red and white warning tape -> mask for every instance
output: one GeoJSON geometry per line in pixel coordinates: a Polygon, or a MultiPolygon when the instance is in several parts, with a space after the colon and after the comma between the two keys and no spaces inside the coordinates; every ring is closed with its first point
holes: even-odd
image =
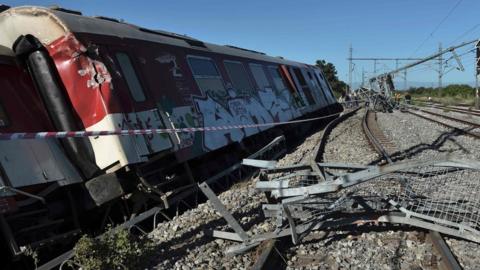
{"type": "Polygon", "coordinates": [[[33,139],[60,138],[89,137],[93,137],[115,135],[121,136],[144,135],[154,134],[177,133],[189,133],[203,131],[211,131],[226,130],[248,128],[252,128],[270,126],[274,126],[290,124],[314,121],[338,115],[342,113],[336,113],[329,115],[306,119],[282,122],[266,123],[258,124],[236,125],[205,127],[162,129],[138,129],[103,131],[69,131],[47,132],[36,132],[0,133],[0,140],[10,140],[33,139]]]}

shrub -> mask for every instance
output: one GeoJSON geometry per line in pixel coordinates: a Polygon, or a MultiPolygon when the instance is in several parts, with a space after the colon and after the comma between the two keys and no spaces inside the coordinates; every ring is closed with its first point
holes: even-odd
{"type": "Polygon", "coordinates": [[[74,256],[70,266],[80,266],[82,270],[125,269],[135,269],[142,268],[146,263],[148,258],[153,254],[154,248],[153,241],[146,237],[138,237],[132,234],[128,231],[124,229],[115,230],[109,229],[105,234],[100,237],[95,238],[85,235],[77,242],[74,248],[74,256]]]}
{"type": "Polygon", "coordinates": [[[415,88],[410,88],[407,92],[417,99],[425,99],[431,97],[433,101],[441,103],[445,105],[453,105],[461,103],[469,104],[473,104],[475,93],[474,88],[468,85],[463,85],[453,84],[445,87],[440,90],[437,88],[427,88],[423,87],[415,88]]]}

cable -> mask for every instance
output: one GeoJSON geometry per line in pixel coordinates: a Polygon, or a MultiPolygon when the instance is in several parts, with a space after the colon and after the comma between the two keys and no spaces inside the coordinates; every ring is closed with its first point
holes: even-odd
{"type": "Polygon", "coordinates": [[[440,22],[434,29],[430,34],[430,35],[426,37],[426,38],[415,50],[411,55],[410,57],[413,57],[425,44],[434,34],[440,27],[448,18],[460,4],[463,0],[459,0],[448,13],[440,22]]]}
{"type": "Polygon", "coordinates": [[[451,42],[449,46],[451,46],[459,40],[466,36],[467,35],[472,32],[478,27],[480,26],[480,24],[477,24],[475,25],[471,28],[458,37],[453,41],[451,42]]]}
{"type": "Polygon", "coordinates": [[[414,72],[422,72],[427,70],[431,70],[434,69],[432,63],[426,62],[427,63],[422,63],[424,64],[418,66],[418,67],[407,70],[411,73],[414,72]]]}

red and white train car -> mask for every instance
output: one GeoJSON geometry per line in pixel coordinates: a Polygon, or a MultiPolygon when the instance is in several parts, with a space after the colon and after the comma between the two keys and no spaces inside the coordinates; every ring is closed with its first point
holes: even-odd
{"type": "MultiPolygon", "coordinates": [[[[33,7],[8,8],[0,14],[0,132],[26,132],[86,130],[90,131],[130,129],[205,127],[260,124],[290,121],[295,119],[330,114],[341,110],[321,70],[314,66],[231,46],[216,45],[173,33],[147,29],[105,17],[88,17],[74,11],[33,7]]],[[[81,190],[87,190],[97,207],[128,192],[128,187],[151,181],[149,178],[166,179],[158,175],[167,164],[175,166],[187,162],[195,163],[194,174],[209,175],[202,170],[206,163],[214,161],[211,153],[229,153],[225,149],[254,141],[271,139],[272,127],[258,127],[200,132],[126,136],[106,136],[64,139],[0,141],[1,186],[3,201],[1,220],[4,231],[15,219],[14,212],[33,203],[38,203],[67,186],[81,186],[76,190],[51,196],[60,203],[65,196],[69,198],[71,209],[85,209],[81,190]]],[[[77,223],[74,213],[71,222],[77,223]]]]}

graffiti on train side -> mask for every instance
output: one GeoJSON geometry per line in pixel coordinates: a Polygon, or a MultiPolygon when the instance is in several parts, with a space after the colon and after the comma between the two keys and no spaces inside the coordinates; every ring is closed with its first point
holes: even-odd
{"type": "MultiPolygon", "coordinates": [[[[295,110],[289,97],[278,93],[269,88],[257,91],[259,99],[252,96],[238,95],[238,92],[233,89],[227,90],[227,96],[219,100],[216,97],[211,91],[207,91],[205,97],[192,97],[198,112],[202,119],[203,126],[215,126],[238,125],[261,124],[283,121],[287,121],[299,115],[299,112],[295,110]]],[[[263,127],[236,129],[213,131],[205,131],[203,135],[203,145],[206,150],[213,150],[252,135],[270,127],[263,127]]]]}
{"type": "MultiPolygon", "coordinates": [[[[191,106],[181,106],[173,108],[171,115],[171,120],[173,123],[175,128],[179,128],[200,127],[201,125],[200,117],[191,106]]],[[[179,148],[183,148],[191,146],[194,144],[195,137],[195,133],[189,133],[183,132],[178,134],[180,139],[180,143],[179,148]]]]}
{"type": "MultiPolygon", "coordinates": [[[[122,121],[117,123],[118,128],[122,130],[125,129],[160,129],[165,128],[157,109],[147,111],[124,114],[122,121]]],[[[172,146],[168,134],[150,134],[146,135],[136,135],[132,137],[132,140],[138,145],[146,144],[147,149],[151,153],[156,152],[170,148],[172,146]]]]}
{"type": "MultiPolygon", "coordinates": [[[[186,73],[177,62],[181,57],[170,52],[164,52],[155,58],[156,62],[167,68],[175,83],[176,93],[183,97],[183,103],[179,104],[165,98],[162,102],[162,108],[170,114],[170,120],[176,128],[199,127],[208,127],[238,125],[262,124],[289,120],[299,116],[300,112],[295,107],[293,97],[287,88],[280,91],[269,88],[259,90],[253,89],[237,89],[229,82],[215,90],[207,90],[198,95],[193,94],[185,75],[186,73]]],[[[240,140],[269,128],[267,125],[263,127],[210,131],[204,131],[203,134],[179,133],[180,143],[179,148],[186,148],[195,144],[204,151],[210,151],[240,140]]]]}
{"type": "Polygon", "coordinates": [[[258,92],[262,103],[265,108],[270,112],[276,121],[287,121],[296,117],[300,115],[298,111],[294,109],[294,102],[293,98],[287,89],[278,92],[274,91],[270,88],[266,88],[258,92]]]}
{"type": "MultiPolygon", "coordinates": [[[[287,90],[283,93],[274,91],[270,88],[258,91],[258,95],[254,97],[250,96],[239,96],[235,90],[231,89],[227,90],[227,96],[218,101],[209,90],[204,97],[192,96],[193,106],[171,106],[169,119],[176,128],[199,127],[206,127],[259,124],[286,121],[298,117],[299,113],[292,104],[293,100],[287,90]]],[[[217,149],[233,142],[239,141],[247,137],[269,128],[269,126],[261,127],[210,131],[203,131],[202,147],[206,151],[217,149]]],[[[165,128],[160,117],[157,113],[157,109],[143,112],[131,113],[124,116],[123,121],[117,123],[119,129],[165,128]]],[[[141,135],[131,138],[137,143],[144,142],[151,153],[171,147],[167,133],[158,135],[141,135]]],[[[196,141],[200,142],[194,133],[187,133],[183,132],[177,134],[180,140],[179,148],[186,148],[194,145],[196,141]]]]}

